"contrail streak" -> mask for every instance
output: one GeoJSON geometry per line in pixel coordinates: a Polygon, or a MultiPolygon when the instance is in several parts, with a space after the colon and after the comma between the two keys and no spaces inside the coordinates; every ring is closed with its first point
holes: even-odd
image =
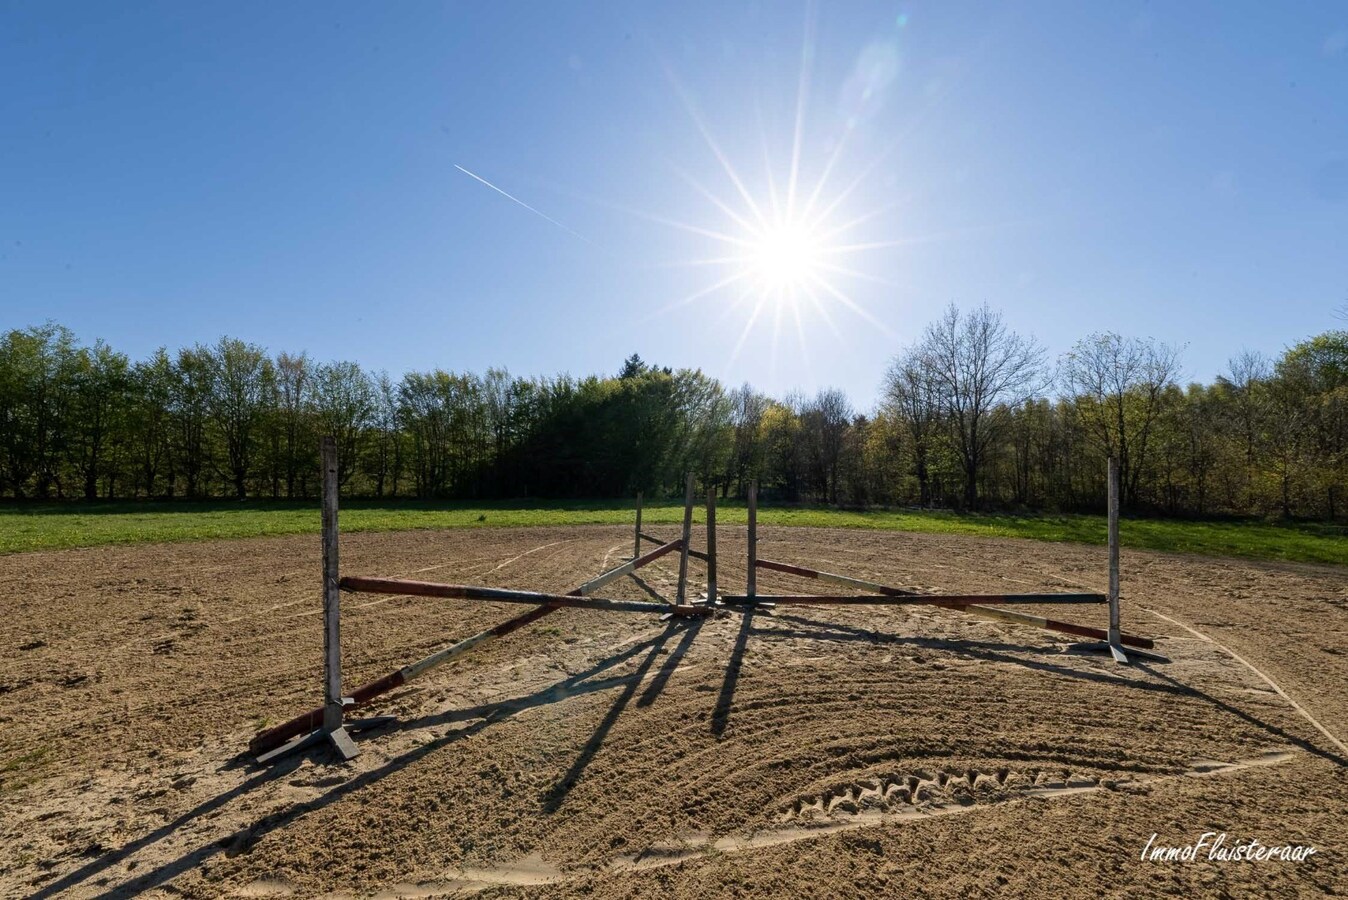
{"type": "Polygon", "coordinates": [[[592,241],[568,227],[559,222],[474,173],[459,165],[455,164],[455,168],[484,185],[488,187],[579,239],[593,245],[592,241]]]}

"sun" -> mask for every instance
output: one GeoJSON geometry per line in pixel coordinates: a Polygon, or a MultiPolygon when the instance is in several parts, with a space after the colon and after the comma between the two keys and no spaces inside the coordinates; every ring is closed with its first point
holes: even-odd
{"type": "Polygon", "coordinates": [[[715,273],[683,296],[666,303],[652,315],[669,314],[701,299],[719,310],[718,324],[738,319],[744,323],[725,363],[733,367],[757,327],[770,329],[771,360],[775,367],[783,326],[793,323],[800,349],[798,360],[809,367],[807,347],[819,325],[825,326],[843,347],[851,342],[836,319],[854,315],[872,329],[891,336],[893,331],[853,295],[855,281],[881,285],[889,297],[903,285],[869,272],[866,264],[853,262],[857,254],[905,246],[913,241],[873,234],[901,201],[893,197],[888,177],[883,186],[875,183],[900,139],[888,140],[870,160],[854,167],[847,154],[853,139],[864,140],[861,128],[873,118],[881,96],[894,80],[898,49],[886,44],[882,66],[863,53],[842,100],[846,115],[814,128],[807,128],[815,33],[813,5],[807,8],[790,134],[766,128],[761,103],[756,100],[752,111],[759,122],[758,151],[752,149],[753,140],[736,148],[751,155],[735,163],[713,134],[699,105],[668,65],[664,73],[715,164],[707,173],[692,174],[683,160],[671,165],[674,175],[708,204],[709,218],[686,222],[662,214],[627,209],[639,216],[702,238],[696,257],[659,264],[657,268],[682,267],[715,273]],[[847,99],[853,92],[868,102],[860,106],[847,99]]]}
{"type": "Polygon", "coordinates": [[[827,238],[804,222],[780,221],[765,225],[748,237],[745,257],[746,275],[754,280],[762,291],[782,297],[791,297],[808,288],[820,277],[827,248],[827,238]]]}
{"type": "Polygon", "coordinates": [[[725,179],[718,192],[678,165],[674,174],[707,202],[717,216],[703,225],[637,211],[638,215],[701,237],[711,254],[666,264],[670,266],[719,270],[720,276],[658,310],[665,314],[707,297],[722,308],[722,319],[740,315],[745,322],[728,360],[733,364],[757,324],[770,319],[774,354],[783,319],[793,320],[803,355],[811,319],[823,324],[841,341],[846,340],[833,314],[839,307],[887,334],[888,327],[850,295],[845,283],[860,280],[895,287],[891,282],[846,264],[854,254],[903,245],[901,240],[859,240],[857,229],[891,209],[892,203],[857,214],[847,206],[885,157],[883,153],[841,185],[830,184],[830,176],[838,176],[845,141],[839,140],[821,169],[806,184],[802,178],[801,121],[787,153],[791,161],[786,173],[775,171],[768,157],[761,179],[746,179],[732,163],[687,97],[679,94],[725,179]]]}

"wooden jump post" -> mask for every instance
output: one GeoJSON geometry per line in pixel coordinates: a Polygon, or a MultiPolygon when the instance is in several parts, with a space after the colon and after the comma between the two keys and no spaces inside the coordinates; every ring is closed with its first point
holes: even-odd
{"type": "Polygon", "coordinates": [[[332,437],[324,437],[321,442],[322,488],[321,520],[324,610],[325,686],[323,728],[346,759],[352,758],[359,753],[344,734],[344,716],[341,687],[339,555],[338,510],[339,473],[335,441],[332,437]]]}
{"type": "Polygon", "coordinates": [[[716,514],[716,490],[713,486],[708,489],[706,510],[707,548],[707,593],[706,602],[708,607],[715,607],[718,598],[717,583],[716,514]]]}
{"type": "MultiPolygon", "coordinates": [[[[706,504],[707,549],[704,553],[691,547],[691,532],[694,504],[694,474],[690,472],[685,476],[685,501],[681,537],[674,542],[679,545],[680,553],[679,570],[674,608],[679,609],[693,604],[709,613],[718,601],[716,549],[716,499],[714,486],[708,489],[706,504]],[[707,564],[707,595],[705,600],[693,601],[687,596],[688,558],[701,560],[707,564]]],[[[638,495],[636,514],[635,547],[638,551],[642,540],[662,545],[662,539],[641,531],[641,496],[638,495]]]]}
{"type": "Polygon", "coordinates": [[[343,696],[341,664],[338,505],[339,486],[337,449],[334,437],[322,437],[320,448],[322,475],[322,503],[321,512],[322,534],[324,647],[324,705],[283,738],[269,745],[257,761],[264,764],[282,755],[323,742],[330,742],[342,760],[351,760],[360,753],[348,732],[379,726],[393,721],[393,716],[346,722],[345,711],[354,705],[354,699],[343,696]]]}
{"type": "Polygon", "coordinates": [[[1119,474],[1116,458],[1110,455],[1107,465],[1108,486],[1107,493],[1107,509],[1108,575],[1108,597],[1109,613],[1107,641],[1112,654],[1118,662],[1127,663],[1127,658],[1119,648],[1121,627],[1120,604],[1120,572],[1119,527],[1120,502],[1119,493],[1119,474]]]}
{"type": "Polygon", "coordinates": [[[694,475],[690,472],[686,475],[685,492],[685,504],[682,531],[679,572],[676,593],[676,607],[681,607],[685,604],[686,596],[686,583],[693,511],[693,497],[694,475]]]}
{"type": "Polygon", "coordinates": [[[636,498],[634,540],[632,558],[635,559],[641,555],[641,537],[642,515],[642,493],[638,492],[636,498]]]}
{"type": "Polygon", "coordinates": [[[747,523],[748,559],[746,583],[746,595],[750,602],[756,602],[757,540],[757,500],[758,484],[756,479],[749,484],[747,500],[747,523]]]}
{"type": "Polygon", "coordinates": [[[1104,640],[1075,645],[1074,649],[1093,652],[1109,652],[1117,663],[1130,664],[1129,654],[1145,659],[1164,662],[1170,661],[1165,657],[1131,645],[1126,653],[1122,645],[1130,643],[1124,639],[1121,629],[1120,604],[1120,544],[1119,529],[1120,507],[1120,475],[1116,457],[1109,456],[1107,466],[1107,530],[1109,575],[1108,588],[1109,622],[1104,640]]]}

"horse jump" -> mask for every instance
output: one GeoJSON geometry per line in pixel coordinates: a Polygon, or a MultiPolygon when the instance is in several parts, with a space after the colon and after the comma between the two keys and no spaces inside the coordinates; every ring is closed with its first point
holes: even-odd
{"type": "Polygon", "coordinates": [[[714,488],[707,494],[707,550],[692,549],[693,475],[687,475],[681,537],[666,542],[642,531],[641,498],[638,494],[632,558],[562,594],[367,576],[340,576],[339,558],[337,453],[333,438],[323,438],[321,449],[323,473],[322,520],[325,672],[323,704],[256,735],[248,746],[262,764],[317,742],[330,742],[344,760],[360,753],[349,733],[386,724],[392,716],[349,721],[346,714],[487,642],[517,630],[559,610],[571,608],[689,618],[706,617],[719,612],[769,611],[777,605],[918,605],[933,606],[1096,640],[1077,649],[1106,650],[1120,663],[1129,663],[1127,654],[1165,661],[1149,651],[1155,645],[1151,639],[1122,633],[1119,626],[1118,472],[1113,459],[1109,467],[1109,593],[926,594],[846,575],[760,558],[757,552],[757,483],[751,484],[748,493],[748,555],[745,594],[719,595],[717,582],[716,501],[714,488]],[[344,693],[340,658],[340,603],[342,591],[530,605],[529,610],[344,693]],[[605,599],[593,596],[599,589],[677,550],[680,554],[676,598],[673,604],[605,599]],[[1000,608],[1020,604],[1109,604],[1109,628],[1100,629],[1000,608]],[[862,594],[758,594],[756,574],[759,568],[867,592],[862,594]],[[687,600],[688,561],[690,557],[706,563],[708,591],[704,600],[687,600]],[[643,540],[657,545],[644,554],[640,552],[643,540]]]}

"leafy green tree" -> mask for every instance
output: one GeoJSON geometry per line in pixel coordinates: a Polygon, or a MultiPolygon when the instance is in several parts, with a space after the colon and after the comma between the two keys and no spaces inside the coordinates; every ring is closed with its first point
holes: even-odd
{"type": "Polygon", "coordinates": [[[173,440],[171,410],[174,385],[173,363],[166,349],[161,347],[148,360],[134,364],[131,371],[132,391],[130,422],[130,437],[137,468],[136,483],[146,496],[155,496],[163,472],[166,491],[171,496],[173,481],[173,440]]]}
{"type": "Polygon", "coordinates": [[[104,472],[109,442],[117,437],[117,429],[125,425],[128,411],[131,376],[129,359],[99,341],[93,347],[76,351],[73,357],[70,440],[68,449],[70,460],[82,482],[84,498],[92,500],[97,497],[98,479],[104,472]]]}
{"type": "Polygon", "coordinates": [[[275,440],[274,450],[277,466],[284,478],[286,496],[294,498],[302,484],[301,479],[317,467],[317,437],[313,425],[314,366],[307,353],[291,354],[283,352],[278,355],[274,364],[275,378],[274,423],[273,432],[275,440]]]}
{"type": "Polygon", "coordinates": [[[3,417],[6,466],[11,489],[15,496],[25,496],[30,488],[38,498],[50,497],[53,489],[62,494],[61,467],[71,442],[74,425],[70,410],[74,401],[79,358],[73,333],[59,325],[48,323],[42,326],[8,332],[0,349],[0,381],[5,397],[0,413],[3,417]]]}
{"type": "Polygon", "coordinates": [[[212,399],[215,391],[215,366],[210,348],[198,344],[193,347],[180,349],[174,363],[170,410],[172,422],[177,435],[176,446],[180,460],[175,468],[184,477],[186,497],[195,498],[203,495],[210,456],[207,432],[214,411],[212,399]]]}
{"type": "Polygon", "coordinates": [[[252,473],[260,426],[267,409],[267,402],[275,376],[273,366],[264,349],[233,338],[222,338],[209,353],[211,391],[208,400],[211,424],[223,451],[219,459],[221,473],[232,485],[236,498],[243,499],[247,496],[248,479],[252,473]]]}
{"type": "Polygon", "coordinates": [[[1321,334],[1290,348],[1276,366],[1273,390],[1281,413],[1290,414],[1289,407],[1296,403],[1299,407],[1291,423],[1279,424],[1278,447],[1283,451],[1288,443],[1297,449],[1279,457],[1284,515],[1291,515],[1292,467],[1300,463],[1299,477],[1304,490],[1322,499],[1324,512],[1331,520],[1338,516],[1341,498],[1348,487],[1348,396],[1348,331],[1338,330],[1321,334]]]}
{"type": "Polygon", "coordinates": [[[319,433],[335,438],[338,454],[339,484],[345,485],[356,470],[356,460],[361,456],[365,442],[375,418],[378,399],[375,386],[355,362],[337,362],[318,366],[314,374],[313,406],[319,433]]]}
{"type": "Polygon", "coordinates": [[[399,415],[397,387],[387,372],[379,372],[372,380],[374,395],[374,406],[371,423],[371,434],[368,442],[365,467],[368,475],[374,479],[375,496],[382,498],[388,484],[393,496],[397,495],[398,482],[402,467],[402,427],[399,415]]]}

